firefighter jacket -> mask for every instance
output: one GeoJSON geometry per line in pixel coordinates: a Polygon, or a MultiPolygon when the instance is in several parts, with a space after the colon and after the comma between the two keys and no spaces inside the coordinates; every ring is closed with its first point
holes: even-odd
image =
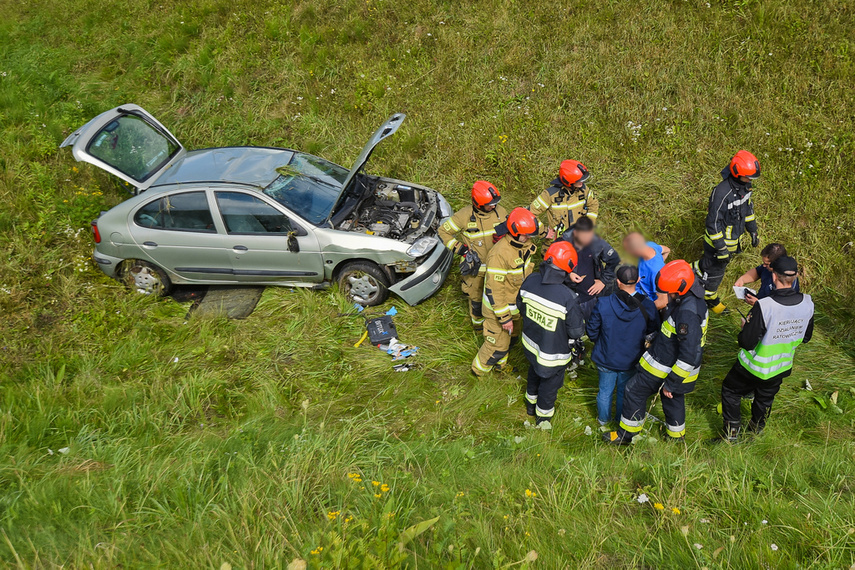
{"type": "MultiPolygon", "coordinates": [[[[614,284],[616,277],[616,270],[621,261],[619,255],[611,245],[605,240],[599,236],[595,236],[590,246],[592,252],[594,256],[594,278],[602,281],[605,285],[607,290],[614,284]]],[[[579,252],[579,249],[573,241],[573,229],[563,232],[559,239],[571,243],[579,252]]]]}
{"type": "Polygon", "coordinates": [[[513,239],[511,235],[507,234],[489,250],[485,264],[486,270],[482,303],[485,315],[492,312],[500,323],[505,324],[520,314],[516,304],[517,296],[523,282],[531,273],[533,269],[536,246],[532,242],[521,243],[513,239]]]}
{"type": "Polygon", "coordinates": [[[746,322],[738,338],[741,349],[738,358],[742,366],[757,378],[765,380],[782,375],[787,376],[791,373],[796,347],[811,340],[814,323],[814,306],[811,296],[800,293],[791,288],[774,289],[770,296],[757,300],[746,318],[746,322]]]}
{"type": "MultiPolygon", "coordinates": [[[[569,341],[581,338],[585,332],[582,314],[574,293],[563,283],[566,273],[549,262],[545,262],[540,265],[540,270],[529,276],[522,285],[516,301],[522,317],[522,329],[521,342],[538,366],[550,369],[567,365],[570,361],[569,341]]],[[[550,376],[554,373],[550,371],[539,376],[550,376]]]]}
{"type": "Polygon", "coordinates": [[[739,239],[744,232],[752,234],[757,233],[757,226],[751,196],[751,184],[741,182],[730,174],[729,168],[725,168],[722,172],[723,181],[714,188],[710,197],[706,221],[705,242],[717,252],[717,256],[721,259],[726,259],[739,251],[739,239]]]}
{"type": "Polygon", "coordinates": [[[537,216],[546,212],[546,223],[543,231],[544,235],[550,227],[559,234],[569,229],[580,216],[586,215],[596,221],[598,214],[599,202],[585,184],[580,188],[569,188],[562,185],[557,177],[529,206],[529,210],[537,216]]]}
{"type": "Polygon", "coordinates": [[[439,237],[447,247],[455,253],[459,253],[461,245],[465,246],[477,254],[482,263],[479,272],[482,276],[486,269],[485,262],[487,255],[493,244],[493,237],[495,233],[495,226],[505,221],[508,212],[501,206],[497,206],[492,212],[486,212],[470,205],[460,210],[442,224],[439,229],[439,237]]]}
{"type": "Polygon", "coordinates": [[[639,360],[640,372],[659,379],[664,383],[664,389],[676,394],[684,394],[692,391],[699,374],[706,334],[708,312],[704,297],[703,287],[697,279],[688,293],[669,302],[660,330],[649,347],[639,360]]]}

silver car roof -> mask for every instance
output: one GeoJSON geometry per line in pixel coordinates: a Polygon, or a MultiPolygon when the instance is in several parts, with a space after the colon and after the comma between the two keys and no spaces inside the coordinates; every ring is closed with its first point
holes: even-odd
{"type": "Polygon", "coordinates": [[[294,150],[259,147],[225,147],[219,148],[203,149],[189,152],[180,159],[158,178],[154,187],[177,184],[204,182],[227,182],[264,188],[279,176],[276,169],[287,165],[295,154],[294,150]]]}

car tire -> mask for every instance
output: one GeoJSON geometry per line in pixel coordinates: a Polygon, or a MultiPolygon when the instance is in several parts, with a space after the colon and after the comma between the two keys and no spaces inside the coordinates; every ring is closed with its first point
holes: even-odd
{"type": "Polygon", "coordinates": [[[370,262],[349,262],[338,272],[338,283],[340,291],[351,301],[366,306],[376,306],[385,302],[389,294],[389,279],[377,265],[370,262]]]}
{"type": "Polygon", "coordinates": [[[148,294],[162,297],[168,295],[172,288],[172,283],[165,271],[157,266],[148,262],[140,260],[127,260],[123,265],[121,273],[121,281],[131,290],[144,294],[148,294]]]}

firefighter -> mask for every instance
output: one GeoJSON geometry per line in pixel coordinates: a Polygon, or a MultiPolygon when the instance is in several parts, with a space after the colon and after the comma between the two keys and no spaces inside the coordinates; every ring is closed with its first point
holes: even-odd
{"type": "Polygon", "coordinates": [[[528,416],[535,418],[537,428],[550,430],[557,392],[563,386],[565,370],[574,354],[578,353],[582,344],[581,338],[585,333],[582,315],[574,292],[563,283],[576,264],[578,255],[571,244],[559,240],[550,246],[538,271],[529,276],[522,285],[516,302],[522,317],[522,333],[521,340],[529,366],[525,399],[528,416]]]}
{"type": "Polygon", "coordinates": [[[741,398],[752,395],[751,418],[747,429],[758,435],[764,428],[774,399],[784,379],[791,374],[795,352],[798,345],[811,341],[814,323],[814,305],[810,295],[800,293],[793,288],[798,272],[796,259],[783,255],[772,262],[771,266],[774,288],[770,296],[757,299],[746,318],[738,339],[741,348],[736,362],[723,380],[721,394],[725,441],[737,443],[741,428],[741,398]]]}
{"type": "Polygon", "coordinates": [[[752,247],[757,247],[760,243],[751,195],[752,181],[760,177],[760,165],[756,157],[748,151],[740,150],[732,158],[728,166],[721,171],[722,181],[713,190],[709,200],[703,256],[692,266],[704,281],[705,297],[708,307],[716,314],[723,312],[726,308],[719,298],[717,292],[731,257],[741,251],[740,238],[745,231],[750,234],[752,247]]]}
{"type": "Polygon", "coordinates": [[[494,369],[501,370],[506,366],[511,345],[521,333],[520,315],[515,303],[520,287],[533,268],[536,246],[529,240],[538,233],[539,225],[536,217],[525,208],[515,208],[509,215],[506,223],[507,231],[490,250],[487,256],[482,304],[484,342],[472,363],[472,370],[476,376],[480,376],[494,369]]]}
{"type": "Polygon", "coordinates": [[[543,235],[548,240],[553,240],[571,227],[581,216],[587,216],[595,223],[598,215],[599,202],[585,184],[591,175],[583,163],[573,160],[565,160],[560,164],[558,177],[530,204],[529,210],[538,216],[546,212],[546,224],[543,235]]]}
{"type": "Polygon", "coordinates": [[[492,247],[495,227],[506,219],[507,211],[499,205],[500,194],[496,187],[488,181],[479,180],[474,183],[471,193],[472,204],[460,210],[442,224],[439,230],[439,236],[450,250],[461,256],[461,289],[468,299],[471,322],[477,330],[481,330],[484,320],[482,314],[482,297],[487,254],[492,247]]]}
{"type": "Polygon", "coordinates": [[[656,276],[656,289],[667,294],[669,298],[661,327],[649,347],[640,359],[637,373],[627,382],[618,430],[602,434],[605,442],[615,445],[627,445],[642,429],[647,413],[647,401],[654,394],[661,393],[668,441],[683,441],[685,432],[685,408],[684,395],[694,390],[700,368],[706,333],[708,312],[704,300],[703,288],[689,264],[683,260],[675,260],[665,265],[656,276]]]}

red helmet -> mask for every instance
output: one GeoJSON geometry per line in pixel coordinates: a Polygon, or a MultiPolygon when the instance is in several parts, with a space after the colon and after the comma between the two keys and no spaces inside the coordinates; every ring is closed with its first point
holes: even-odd
{"type": "Polygon", "coordinates": [[[561,162],[559,169],[559,179],[564,186],[568,187],[581,180],[583,182],[589,178],[590,174],[586,167],[580,162],[573,160],[565,160],[561,162]]]}
{"type": "Polygon", "coordinates": [[[760,177],[760,167],[758,159],[751,153],[745,150],[739,150],[733,157],[730,162],[729,168],[731,173],[734,177],[745,176],[752,180],[760,177]]]}
{"type": "Polygon", "coordinates": [[[551,261],[557,267],[569,273],[574,269],[578,262],[578,255],[576,250],[569,242],[563,241],[556,241],[548,248],[544,257],[545,261],[551,261]]]}
{"type": "Polygon", "coordinates": [[[681,296],[686,294],[691,288],[695,281],[695,275],[690,265],[684,260],[676,260],[666,264],[658,273],[655,279],[655,284],[658,291],[664,293],[670,293],[677,294],[681,296]]]}
{"type": "Polygon", "coordinates": [[[537,219],[532,212],[525,208],[517,207],[509,215],[507,221],[507,226],[510,234],[515,237],[534,234],[537,232],[539,227],[537,219]]]}
{"type": "Polygon", "coordinates": [[[500,201],[500,194],[497,188],[490,182],[483,180],[478,180],[473,185],[471,193],[473,202],[477,207],[494,206],[500,201]]]}

